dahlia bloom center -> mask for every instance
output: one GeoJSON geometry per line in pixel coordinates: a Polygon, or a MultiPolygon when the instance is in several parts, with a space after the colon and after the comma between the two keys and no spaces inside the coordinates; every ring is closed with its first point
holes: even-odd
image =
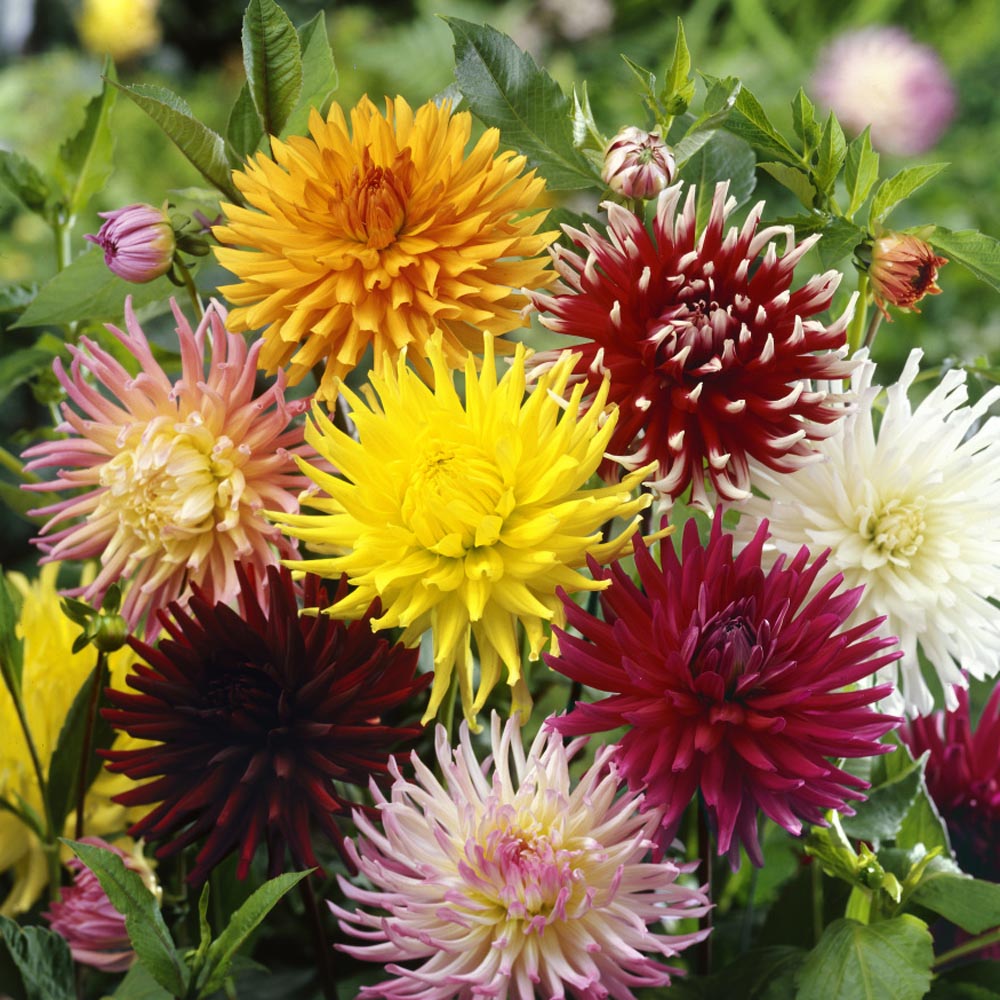
{"type": "Polygon", "coordinates": [[[758,630],[752,623],[753,600],[743,601],[719,614],[707,623],[702,632],[702,637],[692,659],[692,672],[696,677],[707,673],[717,675],[723,679],[725,694],[728,698],[734,694],[740,680],[751,667],[755,673],[763,661],[763,651],[758,640],[758,630]]]}
{"type": "Polygon", "coordinates": [[[926,503],[923,497],[918,497],[909,502],[896,497],[877,507],[863,505],[858,509],[859,531],[868,544],[861,559],[865,569],[872,570],[890,563],[907,569],[923,543],[926,528],[925,511],[926,503]]]}
{"type": "Polygon", "coordinates": [[[406,221],[406,212],[413,185],[414,170],[410,150],[404,150],[399,153],[391,166],[382,166],[374,164],[370,151],[366,147],[361,167],[352,171],[347,192],[341,184],[336,185],[337,196],[332,206],[335,217],[349,236],[371,249],[382,250],[393,243],[406,221]]]}
{"type": "Polygon", "coordinates": [[[108,549],[124,545],[131,552],[130,565],[156,554],[168,563],[197,565],[210,548],[213,532],[238,528],[246,482],[241,468],[249,455],[249,448],[237,445],[226,435],[215,437],[197,413],[177,423],[165,417],[152,421],[144,431],[136,427],[115,456],[100,468],[100,484],[105,490],[94,517],[116,516],[119,527],[108,549]]]}
{"type": "Polygon", "coordinates": [[[206,680],[205,706],[214,726],[223,721],[230,729],[244,731],[249,727],[256,731],[266,732],[284,722],[291,716],[291,706],[275,679],[255,665],[241,662],[221,665],[206,680]]]}

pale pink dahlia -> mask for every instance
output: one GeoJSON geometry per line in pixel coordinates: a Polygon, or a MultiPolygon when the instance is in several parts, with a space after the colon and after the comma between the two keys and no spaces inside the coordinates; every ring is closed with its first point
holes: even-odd
{"type": "Polygon", "coordinates": [[[348,846],[358,868],[376,888],[367,890],[340,879],[345,897],[380,912],[349,911],[330,903],[344,930],[368,943],[340,947],[355,957],[384,964],[394,978],[362,990],[359,997],[428,1000],[487,998],[633,998],[632,987],[668,985],[673,970],[643,952],[670,958],[705,934],[657,935],[649,927],[666,919],[703,916],[710,904],[703,891],[677,883],[678,876],[692,867],[646,861],[659,815],[638,813],[640,797],[629,791],[619,795],[619,775],[609,763],[611,749],[604,748],[573,789],[568,765],[585,741],[565,745],[555,733],[542,730],[525,756],[516,715],[502,728],[495,713],[491,726],[492,758],[480,766],[464,722],[459,746],[452,751],[443,726],[436,732],[436,751],[444,783],[413,753],[414,780],[405,779],[391,761],[395,779],[389,800],[373,788],[384,832],[361,813],[354,814],[362,836],[348,846]]]}
{"type": "Polygon", "coordinates": [[[175,600],[186,601],[195,582],[210,600],[229,602],[238,593],[235,565],[240,559],[262,568],[296,555],[296,547],[262,516],[263,509],[296,512],[298,492],[309,484],[295,466],[294,453],[303,451],[303,429],[294,419],[307,404],[285,401],[283,376],[257,397],[254,386],[259,342],[248,349],[242,337],[225,332],[225,311],[213,303],[195,332],[174,303],[182,366],[180,378],[172,382],[155,358],[128,300],[125,330],[107,327],[139,364],[140,372],[134,376],[110,353],[86,337],[69,349],[73,360],[68,374],[57,359],[53,367],[71,402],[62,404],[63,421],[56,429],[68,437],[43,442],[25,450],[26,470],[57,467],[57,479],[25,488],[82,491],[33,513],[51,516],[36,541],[45,553],[43,561],[99,558],[102,566],[92,583],[76,592],[89,602],[99,602],[112,582],[131,578],[121,613],[133,628],[145,616],[147,638],[159,629],[154,612],[175,600]]]}
{"type": "MultiPolygon", "coordinates": [[[[736,204],[724,183],[717,186],[709,220],[700,236],[696,230],[696,189],[691,187],[680,211],[682,183],[660,193],[651,233],[636,214],[607,202],[608,232],[566,230],[586,256],[557,247],[552,251],[560,278],[552,293],[532,295],[545,327],[584,340],[571,348],[580,355],[574,373],[594,394],[610,372],[610,399],[621,411],[603,471],[610,478],[617,476],[616,460],[630,470],[657,460],[652,487],[673,499],[691,487],[692,502],[707,508],[705,474],[720,498],[734,502],[750,495],[749,458],[777,470],[790,471],[818,458],[811,443],[828,435],[844,411],[837,398],[810,388],[805,379],[840,379],[852,371],[842,352],[852,307],[828,327],[814,317],[829,307],[841,274],[829,270],[792,292],[793,269],[819,236],[795,244],[792,226],[757,228],[765,203],[755,206],[741,229],[724,227],[736,204]],[[774,242],[784,236],[785,252],[779,256],[774,242]]],[[[536,356],[536,369],[550,362],[555,351],[536,356]]]]}
{"type": "Polygon", "coordinates": [[[644,543],[635,540],[637,584],[620,564],[591,568],[596,578],[612,581],[600,594],[603,618],[594,617],[567,599],[567,620],[583,637],[557,631],[561,654],[545,658],[556,671],[610,696],[547,722],[561,734],[579,735],[625,728],[613,760],[633,790],[646,790],[644,806],[662,817],[661,843],[670,844],[690,801],[700,791],[720,852],[738,865],[741,842],[754,864],[764,864],[757,836],[758,811],[796,835],[804,822],[825,825],[825,810],[850,811],[849,801],[863,798],[867,784],[843,768],[841,758],[867,757],[891,749],[878,740],[900,720],[871,709],[891,688],[858,685],[900,656],[895,639],[872,635],[880,620],[843,628],[861,598],[861,587],[842,592],[840,575],[814,589],[825,556],[812,560],[804,547],[787,564],[783,556],[766,572],[760,564],[767,524],[737,556],[733,556],[733,536],[721,530],[721,514],[717,512],[707,545],[700,543],[696,521],[687,521],[680,560],[671,544],[661,546],[661,569],[644,543]]]}

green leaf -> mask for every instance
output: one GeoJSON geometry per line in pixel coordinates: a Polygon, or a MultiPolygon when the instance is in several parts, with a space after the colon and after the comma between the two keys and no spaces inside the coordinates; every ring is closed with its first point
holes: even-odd
{"type": "Polygon", "coordinates": [[[308,119],[311,108],[315,107],[324,115],[332,96],[339,84],[339,78],[329,40],[324,11],[319,11],[311,20],[297,29],[302,56],[302,87],[297,107],[285,124],[284,134],[305,134],[308,129],[308,119]]]}
{"type": "MultiPolygon", "coordinates": [[[[66,941],[58,934],[40,926],[21,927],[11,919],[0,915],[0,939],[6,947],[7,953],[19,975],[26,1000],[76,1000],[76,990],[72,958],[66,941]]],[[[0,986],[13,989],[15,984],[4,981],[0,986]]]]}
{"type": "Polygon", "coordinates": [[[7,688],[15,702],[20,702],[22,697],[23,651],[23,640],[17,636],[16,630],[19,619],[19,610],[14,600],[11,585],[0,571],[0,673],[7,688]]]}
{"type": "Polygon", "coordinates": [[[61,345],[58,339],[49,334],[43,334],[32,346],[14,351],[0,358],[0,383],[7,393],[42,372],[50,370],[53,359],[60,353],[61,345]]]}
{"type": "Polygon", "coordinates": [[[574,146],[583,152],[599,171],[603,163],[604,153],[609,141],[600,131],[597,125],[590,105],[586,82],[584,80],[580,95],[574,86],[573,94],[572,129],[574,146]]]}
{"type": "Polygon", "coordinates": [[[20,154],[12,151],[0,150],[0,182],[30,210],[49,219],[53,192],[51,184],[29,160],[20,154]]]}
{"type": "Polygon", "coordinates": [[[964,266],[981,280],[1000,292],[1000,242],[993,238],[975,230],[953,231],[943,227],[936,227],[927,240],[951,260],[964,266]]]}
{"type": "Polygon", "coordinates": [[[111,115],[117,94],[113,86],[116,82],[114,63],[107,57],[104,67],[102,92],[91,99],[86,108],[84,123],[80,130],[63,144],[59,152],[59,168],[67,195],[66,202],[69,218],[78,215],[86,206],[94,194],[103,189],[112,172],[113,164],[114,136],[111,124],[111,115]]]}
{"type": "Polygon", "coordinates": [[[816,148],[820,141],[822,131],[815,117],[815,107],[801,87],[792,102],[793,129],[802,142],[807,154],[816,148]]]}
{"type": "Polygon", "coordinates": [[[870,139],[870,127],[869,126],[848,145],[845,169],[845,182],[850,200],[846,214],[850,219],[862,207],[878,177],[880,159],[878,153],[873,150],[870,139]]]}
{"type": "Polygon", "coordinates": [[[189,979],[189,971],[175,946],[161,914],[157,901],[137,873],[126,868],[122,859],[111,850],[73,841],[66,841],[73,851],[96,876],[113,906],[125,916],[126,929],[138,960],[144,964],[157,982],[175,996],[186,996],[189,979]]]}
{"type": "Polygon", "coordinates": [[[691,59],[687,44],[682,19],[677,17],[677,33],[672,61],[667,71],[665,81],[658,98],[667,115],[673,116],[684,113],[690,104],[695,92],[695,82],[690,77],[691,59]]]}
{"type": "Polygon", "coordinates": [[[845,219],[836,218],[821,230],[822,236],[817,247],[823,267],[828,269],[836,267],[846,258],[853,254],[855,247],[865,239],[866,235],[864,230],[845,219]]]}
{"type": "MultiPolygon", "coordinates": [[[[946,826],[927,790],[924,774],[928,752],[919,759],[922,777],[918,793],[895,837],[896,846],[904,850],[912,850],[919,847],[927,854],[938,847],[948,858],[953,854],[946,826]]],[[[914,759],[910,750],[894,733],[885,738],[897,746],[894,752],[882,758],[887,776],[894,776],[906,770],[914,759]]]]}
{"type": "Polygon", "coordinates": [[[729,180],[729,195],[742,205],[750,198],[756,184],[755,161],[754,154],[747,144],[735,136],[720,130],[714,134],[709,142],[685,163],[678,175],[690,184],[697,185],[697,217],[702,220],[708,217],[717,182],[729,180]]]}
{"type": "Polygon", "coordinates": [[[905,768],[887,776],[883,760],[876,760],[872,778],[874,787],[870,789],[866,800],[857,804],[855,815],[841,817],[842,828],[848,836],[869,841],[880,841],[895,837],[910,809],[923,783],[923,762],[910,760],[905,768]]]}
{"type": "Polygon", "coordinates": [[[233,915],[228,926],[210,946],[202,975],[203,979],[199,984],[199,997],[206,997],[221,987],[229,972],[235,954],[272,909],[289,890],[310,874],[311,869],[303,872],[283,874],[266,882],[249,897],[233,915]]]}
{"type": "Polygon", "coordinates": [[[881,183],[876,190],[870,210],[870,224],[874,226],[885,219],[896,205],[916,191],[944,169],[948,163],[937,163],[905,168],[881,183]]]}
{"type": "Polygon", "coordinates": [[[706,97],[702,114],[693,120],[682,138],[673,148],[675,159],[678,164],[682,165],[711,139],[728,118],[741,85],[736,78],[728,77],[723,79],[715,79],[710,85],[706,97]]]}
{"type": "MultiPolygon", "coordinates": [[[[726,120],[725,128],[745,141],[753,148],[767,156],[795,166],[802,166],[802,159],[775,128],[760,103],[744,85],[737,94],[732,112],[726,120]]],[[[714,79],[706,75],[705,80],[710,81],[714,79]]]]}
{"type": "Polygon", "coordinates": [[[279,136],[296,105],[303,85],[302,55],[298,33],[284,11],[272,0],[250,0],[244,15],[242,37],[244,65],[251,95],[266,134],[279,136]]]}
{"type": "Polygon", "coordinates": [[[142,86],[125,86],[115,83],[114,86],[125,93],[155,121],[205,179],[229,199],[239,205],[243,200],[232,183],[230,167],[225,152],[225,143],[220,135],[195,118],[182,100],[165,88],[142,86]]]}
{"type": "Polygon", "coordinates": [[[972,878],[964,873],[949,859],[936,857],[931,859],[915,889],[907,896],[907,901],[929,909],[974,935],[1000,925],[1000,884],[972,878]]]}
{"type": "Polygon", "coordinates": [[[567,100],[553,79],[508,37],[490,26],[479,25],[452,17],[444,17],[454,35],[457,83],[471,110],[485,125],[499,128],[505,143],[525,155],[530,166],[539,168],[550,189],[563,190],[602,186],[599,175],[574,145],[572,122],[567,100]]]}
{"type": "Polygon", "coordinates": [[[166,301],[174,291],[174,287],[165,276],[141,285],[132,284],[117,276],[106,267],[103,253],[99,248],[91,247],[48,281],[12,328],[20,328],[48,325],[62,325],[83,320],[98,322],[120,321],[123,315],[125,298],[131,295],[136,309],[157,301],[166,301]]]}
{"type": "Polygon", "coordinates": [[[816,191],[807,173],[800,169],[776,162],[762,162],[757,165],[794,194],[805,207],[812,209],[816,191]]]}
{"type": "MultiPolygon", "coordinates": [[[[96,664],[75,696],[62,725],[55,750],[52,756],[48,778],[49,801],[54,829],[61,832],[67,815],[77,804],[80,759],[83,752],[87,726],[91,716],[92,687],[98,668],[96,664]]],[[[91,756],[84,775],[85,787],[89,787],[101,768],[102,762],[95,751],[110,747],[114,739],[114,732],[111,726],[98,714],[91,738],[91,756]]],[[[105,665],[98,682],[98,695],[110,681],[105,665]]]]}
{"type": "Polygon", "coordinates": [[[230,162],[236,167],[240,167],[247,158],[257,151],[264,136],[264,129],[250,92],[249,84],[245,81],[230,111],[226,129],[226,139],[232,154],[230,162]]]}
{"type": "Polygon", "coordinates": [[[932,938],[925,924],[911,916],[906,915],[867,925],[841,918],[827,926],[819,943],[807,957],[800,970],[796,1000],[921,1000],[930,987],[932,965],[934,958],[932,938]]]}
{"type": "Polygon", "coordinates": [[[817,162],[813,172],[813,181],[818,190],[824,194],[832,194],[837,178],[846,159],[847,145],[843,131],[833,112],[830,112],[824,127],[817,155],[817,162]]]}
{"type": "Polygon", "coordinates": [[[173,995],[157,983],[148,970],[141,962],[134,962],[121,982],[116,989],[113,995],[114,1000],[173,1000],[173,995]]]}

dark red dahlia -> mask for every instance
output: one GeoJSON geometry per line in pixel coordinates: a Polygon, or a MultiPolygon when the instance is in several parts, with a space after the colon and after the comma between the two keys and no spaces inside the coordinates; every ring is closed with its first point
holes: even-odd
{"type": "MultiPolygon", "coordinates": [[[[829,308],[841,275],[831,270],[790,292],[795,265],[819,237],[813,236],[795,246],[790,226],[757,227],[764,205],[758,203],[741,229],[723,227],[736,202],[727,198],[728,184],[717,185],[708,224],[699,236],[696,231],[696,189],[689,188],[683,210],[678,213],[683,184],[662,191],[650,233],[636,214],[609,202],[607,236],[591,228],[566,231],[587,256],[556,248],[553,253],[561,279],[552,292],[532,295],[544,326],[585,341],[571,347],[582,354],[575,371],[594,393],[608,372],[611,378],[610,398],[621,410],[602,474],[614,479],[619,463],[632,469],[657,460],[654,487],[674,499],[691,486],[693,502],[707,509],[705,474],[722,500],[745,499],[750,487],[749,458],[777,471],[788,472],[817,457],[809,442],[828,436],[845,409],[838,397],[806,388],[802,379],[843,379],[854,367],[835,352],[845,345],[850,309],[829,327],[813,317],[829,308]],[[779,258],[773,241],[784,236],[787,250],[779,258]]],[[[545,365],[552,351],[535,358],[545,365]]]]}
{"type": "MultiPolygon", "coordinates": [[[[338,789],[339,783],[367,786],[370,776],[386,772],[392,747],[421,733],[420,726],[392,726],[383,721],[388,713],[412,701],[431,679],[431,675],[415,676],[418,653],[374,635],[369,620],[380,612],[374,604],[359,621],[343,622],[324,615],[300,615],[289,570],[267,567],[268,612],[258,602],[251,568],[237,567],[241,588],[239,612],[222,603],[212,604],[198,588],[186,609],[173,602],[160,618],[169,635],[155,648],[134,639],[130,644],[149,664],[136,664],[126,683],[139,694],[108,690],[109,708],[102,713],[114,727],[153,744],[142,748],[106,752],[109,770],[150,781],[118,797],[122,805],[155,807],[128,832],[163,844],[156,853],[162,858],[203,840],[189,879],[199,884],[228,853],[239,851],[238,877],[244,878],[259,842],[267,841],[271,875],[284,869],[286,848],[296,868],[319,866],[311,843],[314,829],[326,835],[343,855],[343,837],[334,816],[355,806],[338,789]]],[[[347,583],[342,579],[334,596],[327,595],[318,577],[305,577],[305,607],[327,607],[346,595],[347,583]]]]}
{"type": "Polygon", "coordinates": [[[930,750],[925,772],[929,792],[946,824],[959,865],[966,872],[978,878],[1000,883],[1000,850],[996,844],[1000,827],[1000,687],[996,687],[989,699],[974,731],[971,724],[968,691],[957,689],[958,705],[954,710],[914,719],[900,733],[916,757],[930,750]]]}
{"type": "Polygon", "coordinates": [[[764,863],[757,838],[757,809],[792,833],[800,833],[802,821],[822,825],[827,808],[850,812],[845,800],[862,798],[866,784],[827,759],[864,757],[891,749],[877,740],[900,720],[874,711],[871,705],[890,691],[891,685],[845,690],[899,657],[895,639],[872,636],[879,620],[841,630],[860,600],[860,588],[837,594],[843,578],[838,575],[810,595],[825,556],[811,563],[805,547],[787,564],[782,556],[767,572],[760,566],[767,522],[735,558],[732,536],[722,531],[718,512],[707,545],[702,547],[694,520],[687,522],[680,561],[670,543],[661,546],[662,569],[642,541],[634,542],[640,589],[618,562],[606,570],[593,566],[594,577],[612,580],[600,596],[604,620],[593,617],[566,598],[567,618],[583,638],[558,630],[560,655],[545,657],[551,667],[580,683],[613,694],[593,704],[578,704],[570,713],[549,722],[561,734],[585,734],[628,727],[617,748],[616,761],[632,789],[646,787],[645,809],[663,810],[660,845],[671,843],[686,807],[700,790],[720,852],[736,866],[741,842],[756,865],[764,863]]]}

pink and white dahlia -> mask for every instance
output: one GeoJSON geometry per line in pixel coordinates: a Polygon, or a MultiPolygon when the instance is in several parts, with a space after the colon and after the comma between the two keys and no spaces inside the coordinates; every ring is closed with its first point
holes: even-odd
{"type": "MultiPolygon", "coordinates": [[[[795,244],[792,226],[758,227],[765,203],[755,206],[741,229],[724,227],[737,202],[727,198],[728,184],[717,185],[709,221],[699,236],[696,227],[696,189],[690,187],[681,210],[682,183],[661,192],[650,232],[640,217],[621,206],[607,202],[609,225],[605,236],[589,226],[566,231],[586,255],[558,248],[552,250],[560,280],[550,293],[533,293],[543,326],[585,341],[572,346],[579,355],[574,374],[594,395],[610,373],[610,401],[618,405],[620,414],[602,473],[615,479],[618,461],[629,470],[657,461],[651,487],[672,500],[691,488],[692,502],[708,509],[705,476],[721,499],[733,501],[750,496],[750,458],[779,471],[791,471],[818,458],[812,443],[827,436],[844,410],[835,396],[808,388],[807,379],[840,379],[852,370],[842,355],[852,307],[828,327],[814,317],[828,308],[842,275],[830,270],[791,291],[795,267],[819,236],[795,244]],[[779,257],[775,240],[784,236],[785,250],[779,257]]],[[[536,355],[536,369],[551,362],[555,351],[536,355]]]]}
{"type": "Polygon", "coordinates": [[[595,579],[609,579],[612,585],[599,593],[604,615],[600,619],[567,601],[567,619],[581,637],[557,630],[561,653],[545,659],[554,670],[610,696],[591,704],[578,703],[568,715],[549,720],[548,725],[566,736],[626,728],[613,759],[633,790],[646,789],[644,807],[662,816],[661,844],[671,843],[687,806],[700,790],[720,852],[736,867],[742,843],[754,864],[764,864],[757,836],[758,810],[795,835],[804,821],[825,826],[825,810],[851,811],[847,802],[863,798],[866,784],[830,758],[859,758],[890,750],[877,740],[900,721],[870,707],[890,689],[855,686],[898,656],[894,640],[873,636],[877,620],[843,628],[860,599],[860,588],[841,592],[839,575],[814,592],[824,557],[811,561],[807,548],[765,571],[760,564],[767,526],[734,558],[732,535],[723,532],[717,512],[707,544],[702,546],[694,519],[687,521],[680,560],[671,544],[661,546],[662,569],[642,541],[634,541],[639,586],[618,562],[605,571],[594,564],[595,579]]]}
{"type": "Polygon", "coordinates": [[[344,896],[379,913],[330,905],[345,931],[368,943],[340,946],[352,956],[384,964],[394,978],[362,990],[358,996],[421,1000],[548,997],[633,998],[633,987],[668,985],[673,970],[644,953],[671,958],[706,932],[677,935],[655,934],[649,927],[668,919],[703,916],[710,904],[703,891],[678,883],[678,876],[694,867],[646,860],[659,816],[637,811],[641,799],[634,791],[618,795],[620,778],[609,760],[612,750],[605,747],[573,788],[568,765],[585,740],[565,746],[560,736],[542,729],[525,755],[516,716],[502,726],[494,713],[491,728],[492,758],[480,766],[464,722],[458,747],[452,750],[443,727],[438,726],[435,741],[443,782],[413,753],[414,780],[404,778],[392,761],[395,780],[388,800],[373,786],[383,830],[361,813],[354,814],[362,836],[348,846],[358,868],[375,887],[369,891],[341,879],[344,896]]]}
{"type": "Polygon", "coordinates": [[[68,373],[57,359],[53,368],[70,401],[62,405],[63,422],[56,429],[67,437],[41,442],[24,451],[27,471],[55,467],[56,479],[25,488],[49,491],[74,490],[73,495],[32,513],[50,516],[36,541],[46,554],[42,561],[100,559],[101,569],[90,584],[76,592],[89,602],[99,602],[112,582],[132,578],[121,612],[132,627],[145,617],[147,637],[159,629],[154,612],[175,600],[186,601],[194,582],[213,601],[232,601],[239,589],[234,566],[240,559],[262,568],[296,556],[296,546],[263,517],[263,509],[296,512],[298,494],[309,482],[295,467],[294,454],[304,449],[302,426],[292,422],[307,404],[285,401],[283,376],[259,396],[255,394],[256,359],[261,343],[248,348],[242,337],[225,332],[225,312],[214,302],[195,331],[174,302],[182,368],[180,378],[172,382],[158,362],[128,300],[125,331],[108,327],[141,369],[134,376],[112,354],[86,337],[69,349],[73,360],[68,373]]]}

